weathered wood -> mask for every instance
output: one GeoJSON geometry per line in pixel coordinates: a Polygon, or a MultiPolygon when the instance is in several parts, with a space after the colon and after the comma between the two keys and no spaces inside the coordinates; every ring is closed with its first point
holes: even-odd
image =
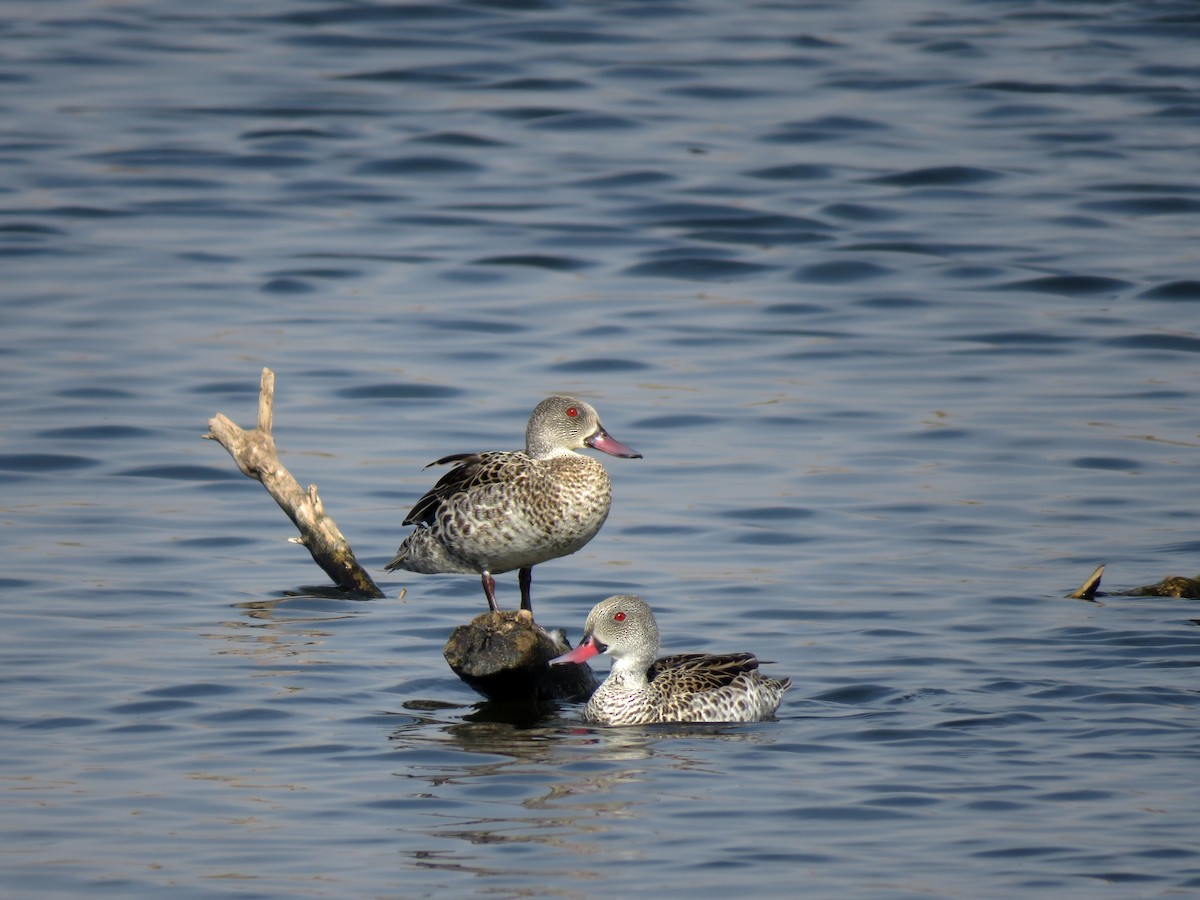
{"type": "Polygon", "coordinates": [[[291,540],[306,546],[314,560],[341,589],[372,598],[381,598],[385,595],[356,560],[353,551],[319,498],[315,484],[304,490],[279,460],[272,434],[274,394],[274,373],[265,367],[261,377],[257,428],[245,431],[220,412],[209,421],[209,431],[203,438],[217,441],[228,451],[243,474],[259,481],[300,531],[300,536],[291,540]]]}
{"type": "Polygon", "coordinates": [[[561,632],[548,632],[536,624],[528,610],[484,612],[470,622],[455,629],[444,647],[444,655],[451,668],[465,683],[484,696],[493,700],[533,702],[585,699],[595,690],[599,680],[587,665],[550,667],[549,660],[572,649],[561,632]]]}
{"type": "Polygon", "coordinates": [[[1081,585],[1076,591],[1069,595],[1070,598],[1078,599],[1093,600],[1099,587],[1105,567],[1102,563],[1093,572],[1081,585]]]}
{"type": "Polygon", "coordinates": [[[1184,599],[1200,599],[1200,578],[1191,578],[1180,576],[1168,576],[1157,583],[1115,593],[1128,596],[1147,596],[1170,597],[1184,599]]]}
{"type": "Polygon", "coordinates": [[[1145,596],[1170,597],[1184,599],[1200,599],[1200,577],[1190,578],[1179,576],[1168,576],[1154,584],[1123,590],[1104,592],[1098,591],[1105,566],[1101,564],[1069,597],[1078,599],[1093,600],[1098,596],[1145,596]]]}

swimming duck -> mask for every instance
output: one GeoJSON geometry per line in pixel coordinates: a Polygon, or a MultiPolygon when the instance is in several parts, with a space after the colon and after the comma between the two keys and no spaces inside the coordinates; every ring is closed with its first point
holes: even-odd
{"type": "Polygon", "coordinates": [[[758,672],[759,661],[751,652],[721,654],[687,653],[655,658],[659,649],[659,633],[652,610],[642,599],[631,595],[617,595],[600,602],[589,613],[579,647],[550,661],[552,665],[582,662],[598,654],[608,653],[614,661],[609,675],[588,700],[583,713],[586,722],[605,725],[639,725],[666,722],[753,722],[771,718],[780,704],[783,693],[791,686],[791,678],[775,679],[758,672]]]}

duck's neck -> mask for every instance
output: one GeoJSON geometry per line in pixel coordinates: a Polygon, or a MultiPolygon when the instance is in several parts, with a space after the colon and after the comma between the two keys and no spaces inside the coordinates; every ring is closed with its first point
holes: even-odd
{"type": "Polygon", "coordinates": [[[526,449],[526,454],[532,458],[544,461],[559,458],[578,456],[576,452],[561,446],[539,442],[528,443],[526,449]]]}
{"type": "Polygon", "coordinates": [[[609,677],[627,687],[632,688],[644,687],[648,682],[647,673],[654,659],[654,651],[648,657],[644,654],[639,654],[618,658],[614,658],[609,677]]]}

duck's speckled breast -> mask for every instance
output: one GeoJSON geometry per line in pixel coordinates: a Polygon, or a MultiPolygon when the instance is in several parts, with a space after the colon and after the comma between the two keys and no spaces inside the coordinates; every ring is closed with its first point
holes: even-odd
{"type": "Polygon", "coordinates": [[[437,539],[441,554],[454,560],[439,560],[438,565],[453,565],[455,571],[489,571],[495,574],[533,565],[573,553],[590,541],[603,525],[611,504],[611,482],[603,466],[592,458],[573,453],[542,460],[531,459],[523,454],[512,454],[488,463],[496,471],[445,500],[429,539],[437,539]]]}
{"type": "Polygon", "coordinates": [[[563,555],[578,549],[595,536],[607,518],[611,505],[611,481],[602,464],[594,459],[576,453],[540,461],[537,476],[529,480],[529,495],[523,509],[513,513],[525,515],[530,531],[539,532],[546,543],[556,545],[561,551],[553,555],[563,555]]]}

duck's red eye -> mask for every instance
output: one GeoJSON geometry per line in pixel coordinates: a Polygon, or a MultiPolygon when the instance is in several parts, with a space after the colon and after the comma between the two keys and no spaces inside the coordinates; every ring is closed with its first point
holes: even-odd
{"type": "Polygon", "coordinates": [[[620,622],[625,620],[626,615],[623,611],[619,611],[614,614],[614,621],[620,622]]]}
{"type": "Polygon", "coordinates": [[[566,411],[566,415],[569,417],[574,418],[578,416],[578,408],[571,406],[566,411]]]}

